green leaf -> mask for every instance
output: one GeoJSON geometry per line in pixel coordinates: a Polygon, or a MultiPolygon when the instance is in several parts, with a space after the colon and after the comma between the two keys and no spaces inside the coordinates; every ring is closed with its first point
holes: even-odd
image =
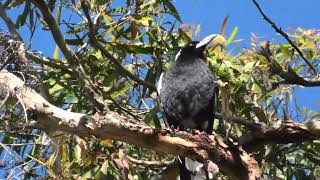
{"type": "Polygon", "coordinates": [[[7,7],[13,8],[18,6],[24,3],[26,1],[24,0],[15,0],[14,2],[10,3],[11,4],[7,7]]]}
{"type": "Polygon", "coordinates": [[[257,83],[253,83],[252,87],[252,91],[257,94],[260,94],[262,91],[258,85],[257,83]]]}
{"type": "Polygon", "coordinates": [[[112,93],[111,96],[113,99],[124,94],[131,88],[131,84],[129,83],[128,83],[120,90],[112,93]]]}
{"type": "Polygon", "coordinates": [[[318,157],[313,154],[305,152],[304,155],[305,157],[309,159],[309,160],[317,165],[320,165],[320,157],[318,157]]]}
{"type": "Polygon", "coordinates": [[[153,44],[153,43],[158,41],[157,33],[156,30],[151,30],[153,31],[147,31],[147,34],[149,38],[149,43],[150,45],[153,44]]]}
{"type": "Polygon", "coordinates": [[[289,48],[291,46],[285,46],[281,44],[280,45],[279,47],[281,51],[285,57],[285,58],[289,58],[290,57],[290,53],[289,48]]]}
{"type": "Polygon", "coordinates": [[[29,1],[26,1],[26,3],[22,14],[18,16],[16,23],[16,28],[18,28],[24,25],[26,21],[27,17],[27,16],[29,13],[30,9],[30,5],[31,5],[29,1]]]}
{"type": "Polygon", "coordinates": [[[310,119],[312,120],[316,120],[320,119],[320,114],[318,113],[313,115],[312,115],[310,119]]]}
{"type": "Polygon", "coordinates": [[[127,12],[127,8],[121,7],[116,8],[112,9],[112,12],[116,14],[122,14],[127,12]]]}
{"type": "Polygon", "coordinates": [[[67,44],[76,46],[79,45],[83,45],[83,41],[80,39],[65,39],[65,41],[67,44]]]}
{"type": "Polygon", "coordinates": [[[253,61],[251,62],[250,62],[246,64],[245,65],[243,68],[243,72],[248,72],[252,71],[254,67],[259,65],[259,61],[253,61]]]}
{"type": "Polygon", "coordinates": [[[109,163],[107,159],[102,165],[100,171],[105,175],[107,175],[108,171],[109,163]]]}
{"type": "Polygon", "coordinates": [[[64,88],[60,85],[56,83],[53,87],[49,89],[49,93],[52,94],[54,94],[58,91],[63,89],[64,88]]]}
{"type": "Polygon", "coordinates": [[[252,77],[247,74],[241,74],[240,79],[240,81],[244,82],[248,82],[250,79],[252,77]]]}
{"type": "Polygon", "coordinates": [[[132,19],[138,23],[143,24],[141,25],[145,26],[149,27],[151,24],[153,20],[152,18],[147,16],[141,17],[139,17],[139,16],[132,19]]]}
{"type": "Polygon", "coordinates": [[[252,110],[261,122],[265,122],[266,124],[267,120],[267,117],[264,112],[263,110],[258,107],[254,107],[256,106],[252,107],[252,110]]]}
{"type": "Polygon", "coordinates": [[[128,53],[141,54],[152,54],[154,52],[154,48],[152,47],[144,47],[141,45],[128,45],[122,44],[121,46],[125,48],[128,52],[128,53]]]}
{"type": "Polygon", "coordinates": [[[97,0],[95,1],[97,6],[99,6],[104,5],[110,1],[111,0],[97,0]]]}
{"type": "Polygon", "coordinates": [[[56,16],[55,17],[58,24],[60,25],[60,20],[61,16],[62,6],[63,5],[59,4],[56,12],[56,16]]]}
{"type": "Polygon", "coordinates": [[[164,5],[165,9],[168,9],[168,13],[172,14],[179,22],[183,22],[182,21],[179,14],[177,10],[172,3],[168,0],[162,0],[162,1],[164,5]]]}
{"type": "Polygon", "coordinates": [[[238,27],[236,26],[233,30],[230,36],[226,42],[225,44],[226,46],[230,44],[234,38],[238,31],[238,27]]]}
{"type": "Polygon", "coordinates": [[[179,44],[179,46],[182,46],[188,42],[192,41],[191,40],[191,38],[180,28],[178,29],[179,35],[177,39],[177,40],[179,44]]]}
{"type": "Polygon", "coordinates": [[[229,61],[223,61],[224,64],[229,68],[234,68],[234,65],[229,61]]]}

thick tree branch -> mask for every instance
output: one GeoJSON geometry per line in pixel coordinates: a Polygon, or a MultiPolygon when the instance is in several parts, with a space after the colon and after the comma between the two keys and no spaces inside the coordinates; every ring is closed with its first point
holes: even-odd
{"type": "Polygon", "coordinates": [[[264,19],[268,22],[275,31],[285,38],[290,45],[297,51],[300,56],[305,62],[307,64],[314,74],[317,74],[317,72],[315,68],[313,66],[305,57],[302,52],[297,46],[295,43],[293,43],[287,34],[280,29],[282,28],[277,27],[277,26],[273,21],[268,18],[262,10],[260,6],[257,2],[256,0],[252,0],[252,1],[257,8],[260,13],[264,19]]]}
{"type": "Polygon", "coordinates": [[[299,123],[291,121],[284,121],[280,126],[276,127],[271,127],[262,131],[252,131],[240,138],[240,143],[246,150],[253,151],[260,148],[264,145],[271,144],[279,144],[298,143],[315,140],[320,139],[320,121],[311,121],[307,123],[299,123]]]}
{"type": "Polygon", "coordinates": [[[181,131],[175,132],[167,129],[159,130],[152,128],[127,117],[118,114],[114,112],[109,112],[104,115],[96,114],[95,116],[91,116],[84,114],[65,111],[49,103],[33,90],[25,86],[24,82],[11,73],[2,72],[0,74],[0,91],[10,90],[10,95],[18,98],[21,104],[23,104],[29,117],[31,117],[33,123],[28,123],[33,127],[49,132],[60,131],[76,134],[83,137],[95,137],[101,139],[111,139],[118,140],[137,145],[138,146],[151,149],[163,153],[167,153],[189,157],[204,163],[212,162],[218,165],[220,170],[227,175],[231,175],[243,179],[262,179],[262,175],[257,162],[252,157],[239,147],[231,143],[225,144],[218,135],[208,135],[204,133],[194,132],[193,134],[181,131]]]}
{"type": "MultiPolygon", "coordinates": [[[[252,120],[248,120],[237,117],[231,117],[229,121],[245,126],[249,130],[247,133],[240,137],[239,141],[240,145],[242,145],[246,151],[252,152],[260,148],[264,145],[273,144],[279,144],[298,143],[320,139],[320,121],[311,121],[307,123],[300,123],[289,120],[283,122],[279,125],[272,126],[268,127],[262,123],[257,123],[252,120]]],[[[215,115],[217,119],[223,118],[223,116],[219,113],[215,115]]]]}

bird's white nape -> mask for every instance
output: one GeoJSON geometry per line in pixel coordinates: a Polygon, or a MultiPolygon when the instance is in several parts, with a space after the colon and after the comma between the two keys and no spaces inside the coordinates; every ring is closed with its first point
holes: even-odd
{"type": "Polygon", "coordinates": [[[163,81],[163,77],[164,73],[163,72],[160,76],[159,81],[158,79],[157,90],[157,91],[160,96],[160,91],[162,87],[163,81]]]}
{"type": "Polygon", "coordinates": [[[181,50],[182,52],[181,48],[176,55],[175,57],[175,61],[178,59],[181,54],[181,50]]]}

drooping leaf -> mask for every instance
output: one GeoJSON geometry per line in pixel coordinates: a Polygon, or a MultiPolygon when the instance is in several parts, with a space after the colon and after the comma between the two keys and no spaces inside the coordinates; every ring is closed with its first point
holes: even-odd
{"type": "Polygon", "coordinates": [[[169,1],[171,0],[162,0],[164,6],[168,13],[169,13],[175,17],[177,21],[178,20],[180,22],[182,22],[182,20],[177,10],[174,5],[169,1]]]}
{"type": "Polygon", "coordinates": [[[18,28],[24,25],[28,16],[28,15],[30,11],[31,3],[28,1],[27,0],[22,14],[18,16],[16,23],[16,28],[18,28]]]}

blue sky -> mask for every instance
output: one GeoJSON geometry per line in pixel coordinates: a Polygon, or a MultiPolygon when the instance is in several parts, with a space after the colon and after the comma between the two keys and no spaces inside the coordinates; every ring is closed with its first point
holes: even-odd
{"type": "MultiPolygon", "coordinates": [[[[222,22],[225,16],[229,14],[229,19],[226,34],[228,36],[236,25],[239,29],[235,39],[244,39],[244,42],[249,42],[250,38],[250,33],[254,33],[265,40],[275,39],[279,42],[284,42],[284,39],[275,33],[275,32],[261,17],[251,0],[219,0],[175,0],[174,3],[179,12],[184,23],[197,24],[201,24],[201,38],[211,33],[218,33],[222,22]]],[[[318,12],[320,5],[320,0],[306,0],[302,1],[282,0],[258,0],[259,4],[268,16],[280,27],[285,31],[289,26],[294,29],[298,27],[305,28],[320,29],[320,22],[319,24],[320,14],[318,12]]],[[[316,103],[320,101],[320,88],[298,88],[296,91],[297,100],[299,105],[307,107],[315,111],[320,111],[320,106],[316,103]]],[[[38,30],[32,41],[32,49],[41,51],[46,55],[52,56],[55,46],[50,33],[38,30]]],[[[8,12],[11,17],[16,17],[21,13],[21,9],[8,12]]],[[[24,35],[24,39],[28,41],[25,29],[19,32],[24,35]]],[[[7,29],[2,21],[0,21],[0,27],[7,29]]],[[[120,3],[125,1],[115,0],[120,3]]]]}
{"type": "MultiPolygon", "coordinates": [[[[267,22],[263,20],[251,0],[219,0],[176,0],[175,5],[179,12],[184,23],[197,24],[201,24],[201,38],[211,33],[219,33],[222,22],[225,16],[229,15],[229,21],[227,27],[226,35],[230,34],[236,25],[238,28],[238,32],[235,39],[243,39],[247,42],[250,41],[251,32],[266,40],[276,39],[277,42],[284,42],[284,39],[275,33],[275,32],[267,22]]],[[[285,31],[289,26],[295,29],[299,27],[306,29],[320,29],[320,14],[318,13],[320,5],[320,0],[315,0],[293,1],[291,0],[257,0],[261,7],[268,16],[271,19],[280,27],[285,31]]],[[[297,88],[295,91],[298,105],[301,107],[306,107],[318,112],[320,111],[320,88],[297,88]]]]}
{"type": "MultiPolygon", "coordinates": [[[[202,25],[202,33],[205,34],[212,32],[219,32],[221,23],[226,15],[229,15],[228,31],[231,32],[234,26],[238,26],[239,29],[238,38],[249,39],[251,32],[262,36],[267,39],[274,38],[279,38],[274,31],[261,17],[251,0],[219,0],[176,0],[175,4],[184,22],[202,25]]],[[[267,15],[277,23],[281,27],[285,30],[289,26],[295,28],[299,27],[306,28],[315,28],[320,29],[320,24],[319,22],[320,16],[318,12],[320,5],[320,0],[315,0],[293,1],[287,0],[258,0],[258,2],[267,15]]]]}

